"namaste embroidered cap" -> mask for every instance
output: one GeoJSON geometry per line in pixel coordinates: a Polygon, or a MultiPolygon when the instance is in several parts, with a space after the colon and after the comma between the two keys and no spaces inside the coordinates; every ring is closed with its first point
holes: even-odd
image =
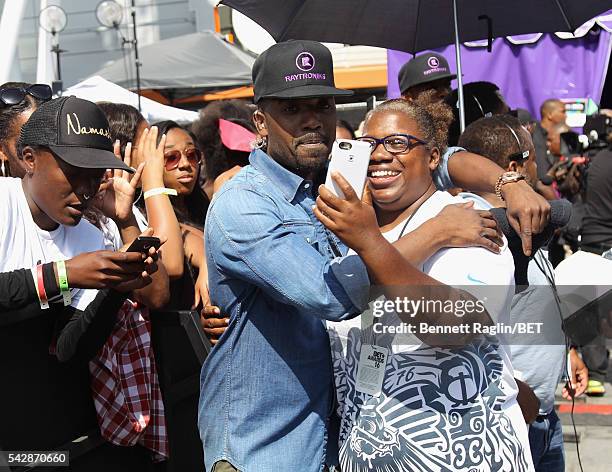
{"type": "Polygon", "coordinates": [[[70,165],[81,168],[110,169],[121,169],[134,172],[132,168],[116,157],[113,151],[113,141],[110,134],[109,123],[101,109],[93,102],[70,96],[58,98],[41,104],[34,112],[21,130],[19,141],[21,146],[43,146],[48,148],[58,157],[70,165]]]}
{"type": "Polygon", "coordinates": [[[332,55],[328,48],[316,41],[296,40],[292,40],[275,44],[261,54],[254,63],[252,73],[254,88],[254,103],[265,97],[285,99],[324,97],[331,96],[344,96],[353,95],[352,91],[335,88],[332,55]]]}

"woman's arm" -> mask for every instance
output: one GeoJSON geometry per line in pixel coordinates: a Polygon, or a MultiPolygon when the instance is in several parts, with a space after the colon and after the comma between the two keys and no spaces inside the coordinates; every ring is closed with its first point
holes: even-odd
{"type": "Polygon", "coordinates": [[[338,198],[323,185],[319,186],[319,196],[313,209],[316,217],[329,229],[357,253],[367,268],[371,286],[375,289],[371,294],[371,299],[383,294],[389,300],[411,299],[416,300],[424,299],[436,302],[432,311],[422,311],[410,314],[398,313],[401,320],[409,324],[425,322],[431,326],[456,327],[455,334],[420,334],[420,339],[432,346],[458,346],[469,342],[476,334],[471,332],[459,331],[461,325],[469,323],[491,324],[491,318],[486,310],[468,313],[462,318],[441,309],[445,302],[475,302],[474,297],[466,291],[454,288],[444,284],[417,269],[391,244],[381,234],[373,208],[359,200],[349,183],[336,172],[333,177],[345,196],[345,200],[338,198]]]}
{"type": "Polygon", "coordinates": [[[473,201],[468,203],[448,205],[435,217],[427,221],[392,244],[412,265],[419,267],[434,254],[442,248],[451,247],[467,247],[478,246],[498,254],[504,243],[496,222],[490,212],[472,209],[473,201]]]}
{"type": "Polygon", "coordinates": [[[201,305],[205,308],[210,302],[210,297],[208,285],[208,274],[205,250],[204,233],[198,229],[188,225],[182,224],[181,228],[183,232],[185,253],[189,263],[198,269],[198,276],[195,284],[193,310],[201,305]]]}
{"type": "MultiPolygon", "coordinates": [[[[166,240],[161,256],[168,275],[172,279],[177,279],[183,276],[184,258],[183,240],[180,227],[168,195],[160,194],[145,199],[145,204],[149,226],[153,228],[156,236],[166,240]]],[[[145,162],[142,178],[142,188],[143,192],[156,188],[164,188],[163,174],[165,135],[157,146],[158,127],[152,127],[151,130],[145,130],[142,135],[138,144],[138,162],[145,162]]]]}
{"type": "Polygon", "coordinates": [[[205,257],[204,235],[203,232],[196,228],[185,224],[180,224],[184,245],[185,256],[190,264],[200,270],[206,264],[205,257]]]}

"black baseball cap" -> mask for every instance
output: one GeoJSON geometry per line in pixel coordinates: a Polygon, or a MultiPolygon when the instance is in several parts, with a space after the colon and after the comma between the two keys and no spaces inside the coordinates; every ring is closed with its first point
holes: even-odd
{"type": "Polygon", "coordinates": [[[353,95],[352,91],[335,88],[332,56],[330,50],[319,42],[302,40],[290,40],[275,44],[262,53],[256,60],[253,66],[252,73],[254,88],[254,99],[255,103],[266,97],[283,99],[353,95]]]}
{"type": "Polygon", "coordinates": [[[102,111],[95,103],[75,97],[69,96],[51,100],[40,105],[22,128],[19,139],[22,146],[43,146],[48,148],[66,163],[79,168],[104,169],[121,169],[134,172],[132,168],[128,166],[113,153],[113,141],[111,137],[108,120],[102,111]]]}
{"type": "Polygon", "coordinates": [[[415,57],[402,66],[398,74],[398,79],[401,93],[403,94],[406,90],[414,86],[438,80],[447,78],[452,80],[456,78],[456,74],[451,74],[448,62],[442,55],[433,52],[429,52],[415,57]]]}

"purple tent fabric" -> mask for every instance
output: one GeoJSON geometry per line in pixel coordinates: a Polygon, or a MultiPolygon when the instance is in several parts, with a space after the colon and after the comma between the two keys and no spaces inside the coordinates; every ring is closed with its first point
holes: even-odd
{"type": "MultiPolygon", "coordinates": [[[[511,109],[519,107],[528,109],[534,116],[539,118],[539,108],[542,102],[549,98],[577,98],[588,97],[599,103],[603,88],[612,46],[612,33],[602,30],[597,34],[589,34],[579,39],[563,40],[552,34],[544,34],[540,40],[533,44],[515,45],[502,38],[494,40],[492,52],[488,53],[486,48],[472,48],[461,45],[464,83],[484,80],[492,82],[498,85],[511,109]]],[[[413,56],[408,53],[388,50],[388,98],[399,97],[397,74],[401,66],[413,56]]],[[[452,71],[456,69],[454,45],[435,50],[447,57],[452,71]]],[[[456,79],[452,86],[456,87],[456,79]]]]}

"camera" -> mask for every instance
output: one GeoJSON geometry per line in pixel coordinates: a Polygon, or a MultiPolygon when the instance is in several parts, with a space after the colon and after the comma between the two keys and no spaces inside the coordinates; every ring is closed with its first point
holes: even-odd
{"type": "Polygon", "coordinates": [[[589,140],[589,148],[591,149],[595,148],[600,149],[604,148],[611,144],[612,134],[612,118],[606,115],[600,114],[587,116],[585,125],[583,129],[583,134],[587,136],[589,140]]]}

